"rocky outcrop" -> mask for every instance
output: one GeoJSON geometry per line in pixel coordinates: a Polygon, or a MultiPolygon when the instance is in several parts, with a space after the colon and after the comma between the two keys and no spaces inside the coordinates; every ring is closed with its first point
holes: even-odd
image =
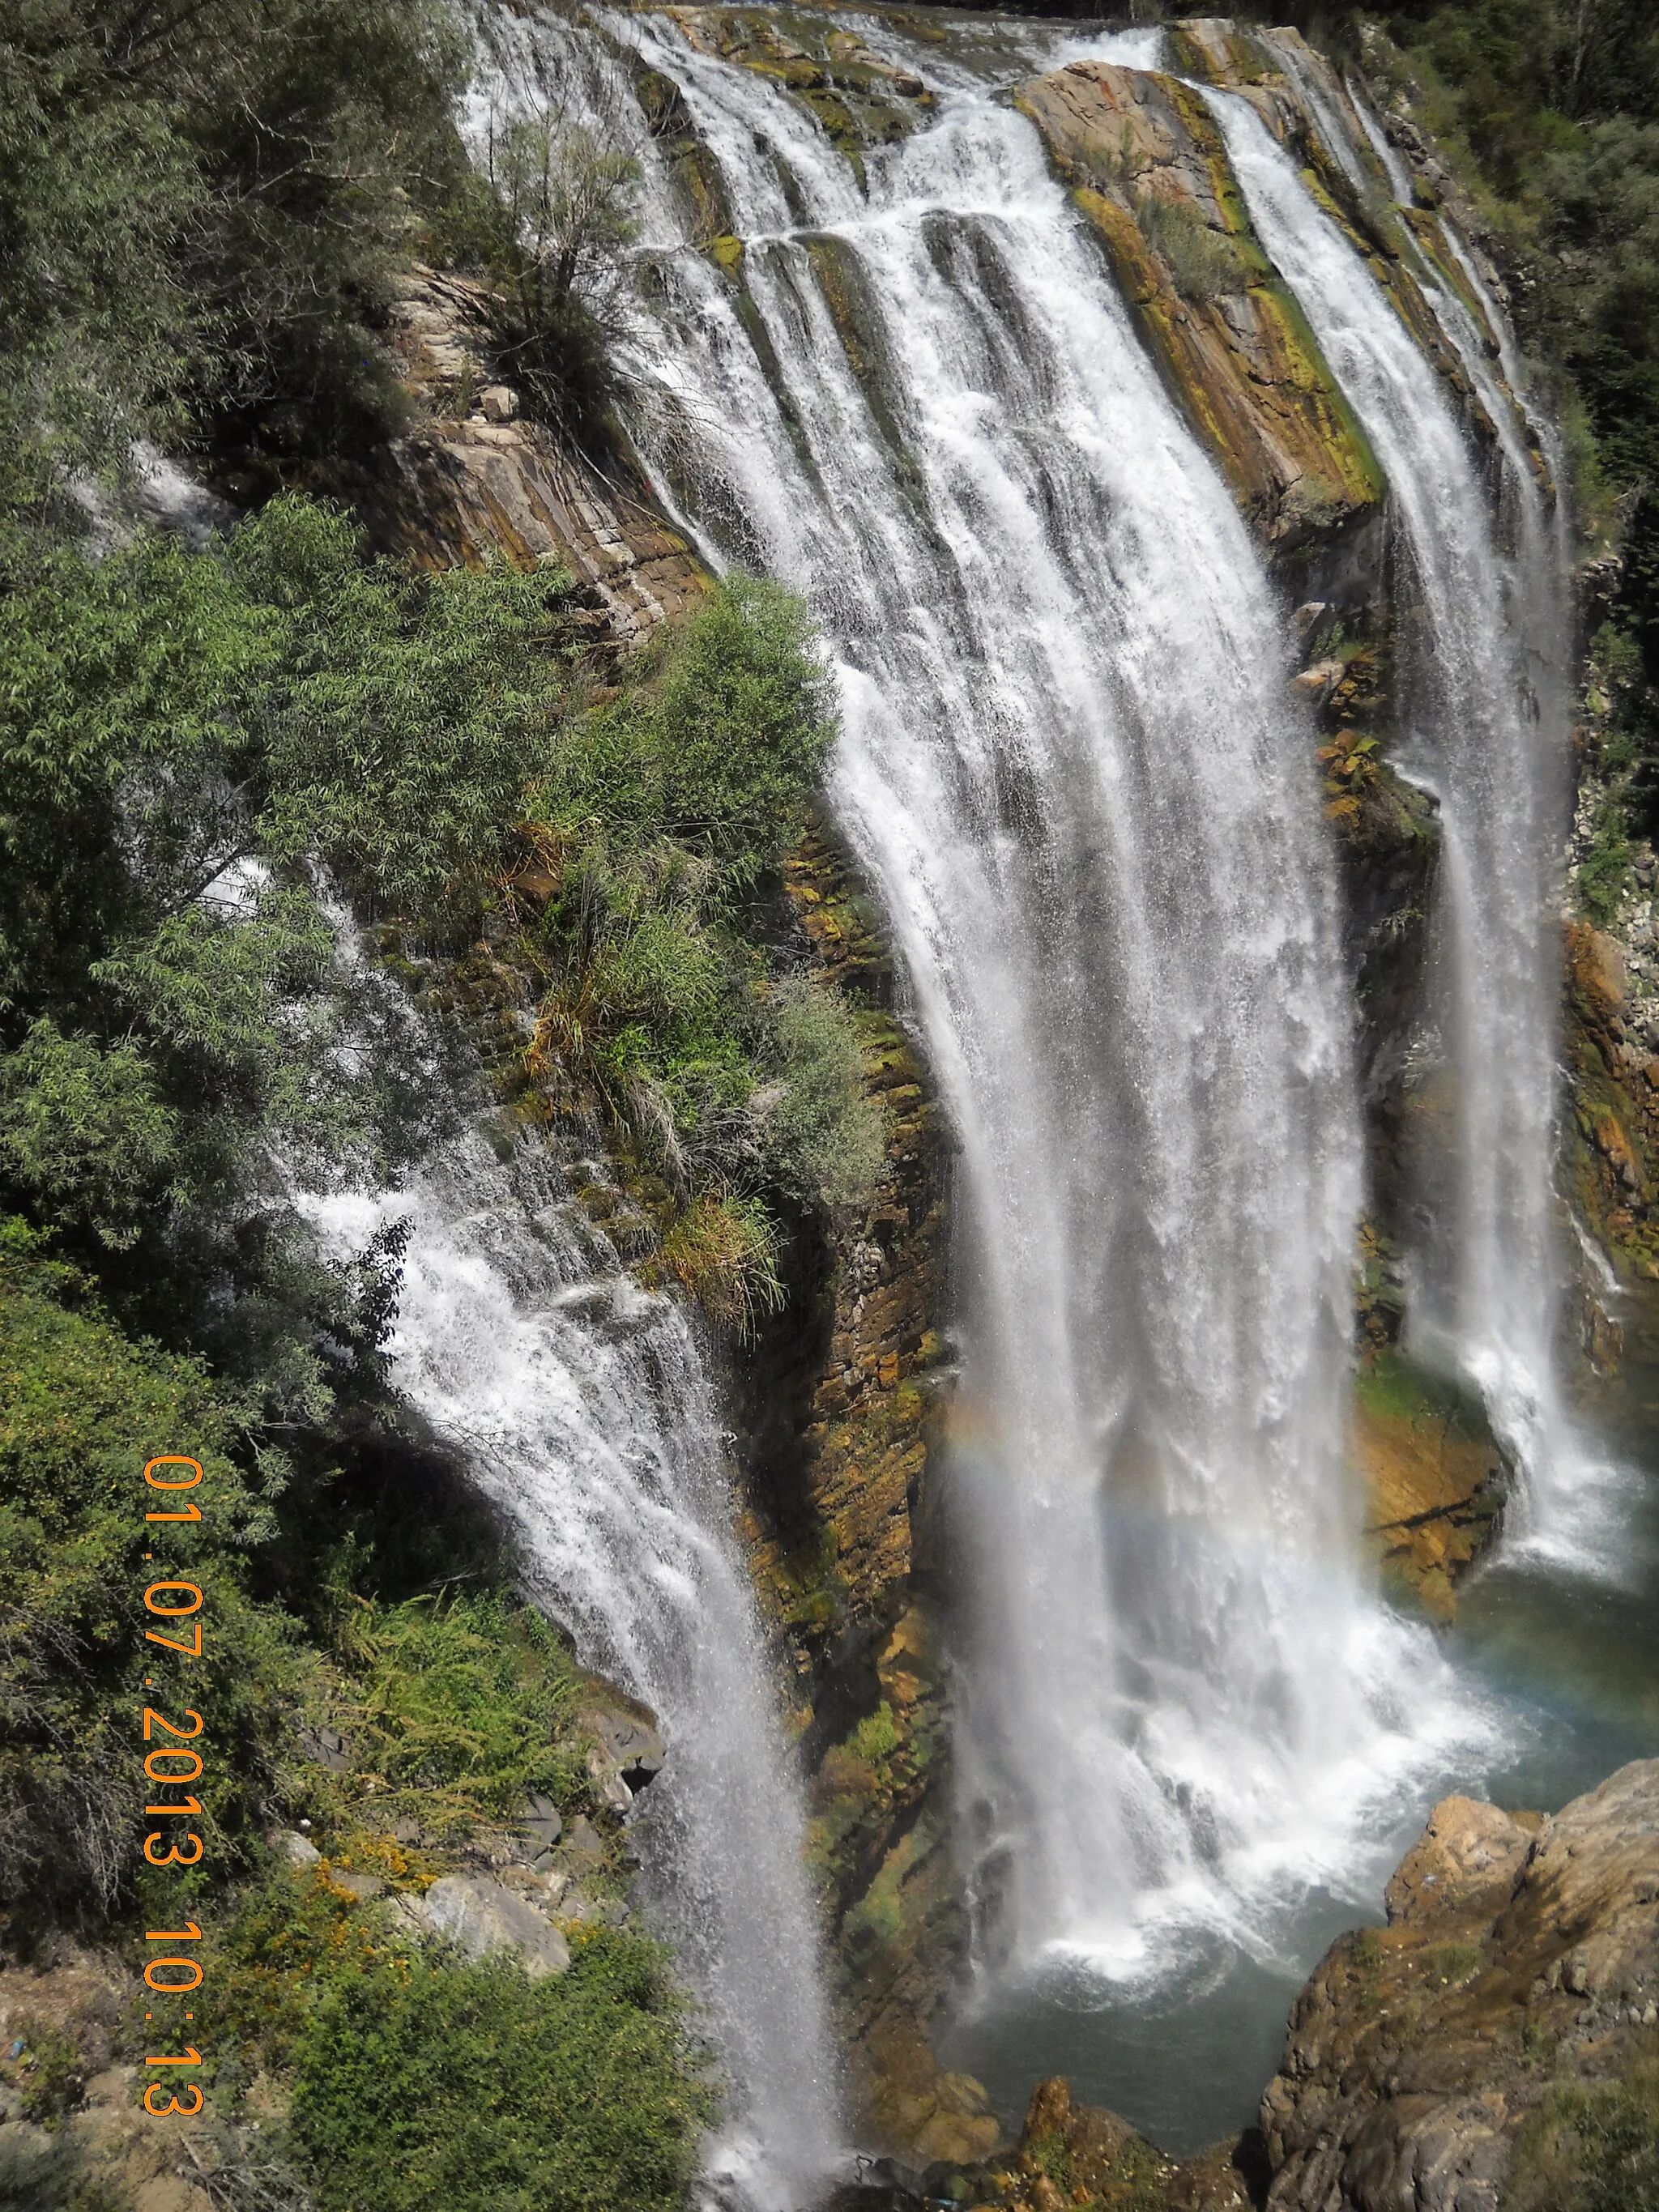
{"type": "MultiPolygon", "coordinates": [[[[1381,122],[1413,181],[1413,208],[1401,209],[1341,76],[1294,28],[1248,29],[1223,18],[1189,18],[1171,27],[1172,57],[1185,74],[1246,99],[1299,165],[1326,212],[1344,227],[1423,350],[1447,380],[1474,432],[1490,448],[1498,436],[1483,398],[1425,294],[1425,286],[1455,298],[1495,361],[1498,349],[1482,301],[1447,242],[1435,210],[1451,200],[1464,238],[1477,236],[1482,228],[1420,131],[1389,112],[1381,122]]],[[[1534,442],[1532,465],[1547,482],[1547,463],[1534,442]]],[[[1483,277],[1501,299],[1504,289],[1488,262],[1483,277]]]]}
{"type": "Polygon", "coordinates": [[[1376,520],[1384,489],[1381,471],[1289,290],[1271,269],[1253,233],[1218,130],[1201,97],[1176,78],[1093,62],[1080,62],[1021,86],[1015,100],[1041,131],[1055,164],[1103,241],[1161,370],[1265,543],[1280,555],[1316,543],[1328,559],[1330,539],[1376,520]]]}
{"type": "Polygon", "coordinates": [[[1395,1350],[1362,1358],[1352,1416],[1350,1448],[1367,1488],[1366,1537],[1389,1580],[1410,1591],[1432,1620],[1447,1622],[1455,1612],[1455,1583],[1497,1538],[1511,1473],[1492,1436],[1483,1409],[1469,1395],[1413,1369],[1395,1350]]]}
{"type": "Polygon", "coordinates": [[[568,1939],[527,1899],[489,1877],[453,1875],[440,1878],[410,1910],[410,1917],[455,1946],[465,1958],[476,1960],[495,1953],[514,1957],[532,1980],[565,1972],[571,1963],[568,1939]]]}
{"type": "MultiPolygon", "coordinates": [[[[1574,1105],[1569,1150],[1575,1200],[1620,1272],[1644,1281],[1659,1281],[1659,1073],[1658,1000],[1640,990],[1643,979],[1632,957],[1632,924],[1606,931],[1581,918],[1566,923],[1567,1030],[1574,1105]]],[[[1617,1347],[1593,1329],[1587,1347],[1599,1364],[1617,1347]]]]}
{"type": "Polygon", "coordinates": [[[1552,1819],[1452,1798],[1440,1804],[1388,1888],[1388,1926],[1340,1938],[1311,1978],[1293,2010],[1284,2059],[1262,2106],[1273,2212],[1494,2212],[1513,2193],[1538,2138],[1537,2116],[1642,2069],[1659,2046],[1659,1760],[1633,1763],[1552,1819]]]}
{"type": "MultiPolygon", "coordinates": [[[[937,105],[937,98],[913,72],[872,51],[852,28],[805,15],[791,18],[787,32],[773,13],[758,9],[677,6],[665,10],[695,49],[755,70],[777,83],[822,126],[831,143],[848,161],[862,182],[865,150],[902,138],[937,105]]],[[[650,72],[641,90],[655,131],[672,140],[697,216],[719,222],[718,204],[703,182],[706,174],[681,124],[678,100],[666,80],[650,72]]],[[[742,242],[729,235],[705,240],[718,262],[732,268],[740,258],[742,242]]],[[[908,27],[927,39],[929,27],[912,17],[908,27]]]]}
{"type": "Polygon", "coordinates": [[[340,483],[380,549],[434,568],[505,558],[522,567],[545,562],[568,571],[586,599],[596,632],[630,647],[685,611],[706,588],[702,565],[620,460],[601,465],[520,414],[517,392],[495,378],[489,359],[492,301],[487,289],[466,277],[416,266],[390,313],[387,335],[417,414],[410,430],[340,483]]]}

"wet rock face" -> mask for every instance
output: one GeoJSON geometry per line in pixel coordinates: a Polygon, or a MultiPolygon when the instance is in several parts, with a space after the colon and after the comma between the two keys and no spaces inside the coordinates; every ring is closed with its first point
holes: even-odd
{"type": "MultiPolygon", "coordinates": [[[[1659,998],[1637,963],[1643,955],[1634,941],[1652,905],[1650,893],[1626,902],[1643,919],[1632,922],[1620,915],[1607,931],[1581,920],[1569,923],[1566,933],[1568,1052],[1573,1079],[1574,1125],[1569,1133],[1574,1198],[1622,1273],[1646,1281],[1659,1280],[1659,998]]],[[[1610,1364],[1619,1344],[1606,1334],[1588,1346],[1596,1364],[1610,1364]]]]}
{"type": "Polygon", "coordinates": [[[1286,552],[1335,532],[1352,533],[1378,516],[1383,489],[1380,470],[1321,357],[1298,309],[1257,245],[1216,127],[1200,96],[1175,78],[1095,62],[1081,62],[1024,84],[1016,96],[1101,239],[1164,375],[1221,466],[1256,532],[1274,551],[1286,552]]]}
{"type": "Polygon", "coordinates": [[[1267,2201],[1274,2212],[1499,2212],[1527,2118],[1565,2088],[1621,2078],[1651,2056],[1659,2015],[1659,1760],[1632,1763],[1555,1817],[1506,1814],[1462,1797],[1444,1800],[1389,1886],[1389,1927],[1340,1938],[1306,1986],[1293,2013],[1283,2061],[1261,2108],[1273,2178],[1267,2201]]]}
{"type": "Polygon", "coordinates": [[[763,1612],[776,1637],[808,1786],[808,1862],[834,1950],[837,1995],[849,2045],[849,2087],[870,2133],[915,2160],[982,2157],[1000,2133],[977,2083],[941,2070],[927,2037],[958,1966],[966,1926],[950,1843],[946,1735],[936,1640],[929,1611],[933,1456],[953,1378],[939,1333],[945,1304],[949,1143],[931,1079],[891,1011],[891,950],[836,838],[821,827],[785,865],[793,926],[817,973],[859,1006],[866,1090],[883,1111],[885,1163],[866,1213],[801,1250],[790,1306],[746,1353],[737,1382],[744,1401],[742,1526],[763,1612]]]}

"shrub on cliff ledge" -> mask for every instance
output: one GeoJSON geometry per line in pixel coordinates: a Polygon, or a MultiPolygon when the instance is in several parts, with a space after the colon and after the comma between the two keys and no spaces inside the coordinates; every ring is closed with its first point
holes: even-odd
{"type": "Polygon", "coordinates": [[[1650,2051],[1620,2079],[1591,2085],[1556,2087],[1527,2123],[1516,2144],[1504,2200],[1504,2212],[1659,2212],[1659,2060],[1650,2051]]]}
{"type": "Polygon", "coordinates": [[[851,1212],[866,1199],[882,1164],[881,1117],[863,1095],[857,1024],[840,997],[802,978],[774,979],[757,942],[773,926],[763,903],[781,858],[802,834],[836,729],[831,684],[801,602],[775,585],[738,574],[724,580],[678,635],[665,641],[628,688],[578,719],[561,735],[548,775],[531,796],[524,834],[535,855],[536,882],[553,889],[522,943],[545,981],[525,1066],[549,1111],[605,1115],[654,1210],[660,1238],[647,1272],[680,1283],[722,1322],[746,1332],[759,1309],[778,1304],[773,1212],[780,1204],[851,1212]]]}
{"type": "Polygon", "coordinates": [[[314,2007],[297,2044],[294,2121],[324,2212],[677,2212],[693,2170],[698,2139],[713,2107],[658,1945],[605,1929],[579,1943],[568,1972],[535,1983],[505,1965],[438,1967],[417,1959],[338,1978],[314,2007]]]}

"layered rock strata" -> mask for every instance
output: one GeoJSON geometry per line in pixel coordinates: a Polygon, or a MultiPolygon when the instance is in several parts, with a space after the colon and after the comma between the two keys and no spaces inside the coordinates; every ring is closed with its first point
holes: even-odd
{"type": "Polygon", "coordinates": [[[387,336],[418,415],[413,427],[342,483],[379,547],[428,566],[476,565],[500,557],[525,567],[544,563],[565,568],[584,590],[596,632],[630,647],[685,611],[707,588],[703,570],[685,540],[665,522],[643,484],[615,459],[604,467],[520,413],[518,393],[495,379],[489,365],[492,301],[486,289],[469,278],[416,266],[391,310],[387,336]]]}
{"type": "Polygon", "coordinates": [[[1167,381],[1223,470],[1258,535],[1278,553],[1356,531],[1378,516],[1385,488],[1375,457],[1324,363],[1299,308],[1261,251],[1229,166],[1219,133],[1200,95],[1176,78],[1096,62],[1079,62],[1020,87],[1015,100],[1041,131],[1054,162],[1106,247],[1116,277],[1167,381]]]}

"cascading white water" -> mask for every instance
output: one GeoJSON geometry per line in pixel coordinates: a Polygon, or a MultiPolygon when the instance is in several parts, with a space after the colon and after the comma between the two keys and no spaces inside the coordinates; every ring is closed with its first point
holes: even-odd
{"type": "Polygon", "coordinates": [[[1297,295],[1332,368],[1376,449],[1390,485],[1402,590],[1417,630],[1401,765],[1439,799],[1443,840],[1440,916],[1443,1065],[1449,1130],[1441,1184],[1421,1210],[1413,1334],[1421,1346],[1451,1360],[1476,1383],[1529,1477],[1518,1516],[1544,1541],[1571,1526],[1578,1463],[1559,1401],[1553,1352],[1561,1264],[1553,1186],[1557,1038],[1559,866],[1565,823],[1565,623],[1561,538],[1511,416],[1463,311],[1443,294],[1434,303],[1499,433],[1506,511],[1495,514],[1468,436],[1443,383],[1350,242],[1314,201],[1291,161],[1243,97],[1214,93],[1210,98],[1261,243],[1297,295]]]}
{"type": "Polygon", "coordinates": [[[726,2124],[705,2155],[706,2186],[714,2201],[750,2212],[793,2212],[838,2162],[836,2078],[801,1852],[802,1817],[773,1710],[764,1644],[732,1525],[732,1505],[709,1382],[684,1316],[671,1300],[643,1293],[574,1204],[556,1167],[527,1151],[507,1167],[473,1134],[405,1192],[324,1202],[319,1218],[342,1249],[361,1249],[378,1224],[407,1216],[411,1228],[392,1352],[394,1381],[517,1528],[535,1595],[574,1636],[580,1657],[658,1713],[669,1757],[635,1813],[654,1909],[700,1996],[728,2100],[726,2124]]]}
{"type": "Polygon", "coordinates": [[[1218,1922],[1256,1940],[1263,1900],[1300,1878],[1351,1881],[1353,1825],[1447,1718],[1429,1648],[1366,1595],[1342,1438],[1358,1144],[1334,884],[1307,721],[1291,701],[1282,623],[1258,558],[1224,485],[1163,391],[1028,123],[996,100],[970,49],[909,48],[888,20],[837,18],[939,88],[939,114],[898,147],[865,154],[868,192],[812,119],[763,76],[696,52],[665,19],[629,15],[607,29],[678,86],[743,235],[746,302],[690,240],[668,177],[656,170],[646,237],[655,328],[640,350],[635,435],[663,489],[716,554],[770,568],[806,592],[834,643],[845,713],[835,801],[882,889],[963,1148],[966,1362],[950,1486],[964,1565],[958,1740],[987,1940],[1021,1955],[1061,1945],[1126,1967],[1168,1954],[1154,1931],[1218,1922]]]}

